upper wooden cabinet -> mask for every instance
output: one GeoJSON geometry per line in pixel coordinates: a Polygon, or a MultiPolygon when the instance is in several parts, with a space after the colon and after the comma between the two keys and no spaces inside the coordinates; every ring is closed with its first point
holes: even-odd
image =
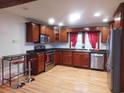
{"type": "Polygon", "coordinates": [[[50,40],[50,42],[54,42],[54,31],[53,27],[45,26],[40,26],[40,34],[43,34],[49,36],[50,40]]]}
{"type": "Polygon", "coordinates": [[[40,34],[45,34],[46,36],[47,32],[46,34],[47,26],[40,26],[40,34]]]}
{"type": "Polygon", "coordinates": [[[100,27],[100,29],[99,29],[101,32],[101,42],[106,43],[107,41],[107,40],[109,33],[110,30],[109,27],[100,27]]]}
{"type": "Polygon", "coordinates": [[[72,56],[73,66],[80,67],[89,68],[90,64],[89,58],[90,59],[89,53],[81,52],[73,52],[73,58],[72,56]]]}
{"type": "Polygon", "coordinates": [[[60,34],[59,41],[62,42],[67,42],[68,40],[68,36],[67,29],[62,29],[60,30],[60,34]]]}
{"type": "Polygon", "coordinates": [[[54,42],[54,31],[53,27],[47,27],[46,31],[46,35],[48,35],[50,39],[50,42],[54,42]]]}
{"type": "Polygon", "coordinates": [[[39,42],[40,29],[40,25],[35,23],[29,22],[27,23],[26,24],[26,41],[29,42],[39,42]]]}

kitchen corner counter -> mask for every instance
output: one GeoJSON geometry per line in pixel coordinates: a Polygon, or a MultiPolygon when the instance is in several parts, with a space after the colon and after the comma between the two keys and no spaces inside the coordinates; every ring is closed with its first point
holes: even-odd
{"type": "Polygon", "coordinates": [[[106,54],[107,52],[107,50],[94,50],[82,49],[76,49],[64,48],[55,48],[52,50],[59,51],[70,51],[74,52],[72,51],[77,52],[82,52],[95,53],[101,53],[106,54]]]}

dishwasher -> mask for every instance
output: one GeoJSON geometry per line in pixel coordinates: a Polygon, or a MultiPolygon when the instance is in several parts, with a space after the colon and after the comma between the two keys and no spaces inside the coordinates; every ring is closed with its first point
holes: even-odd
{"type": "Polygon", "coordinates": [[[92,53],[91,54],[91,61],[90,68],[93,69],[100,70],[104,70],[104,54],[92,53]]]}

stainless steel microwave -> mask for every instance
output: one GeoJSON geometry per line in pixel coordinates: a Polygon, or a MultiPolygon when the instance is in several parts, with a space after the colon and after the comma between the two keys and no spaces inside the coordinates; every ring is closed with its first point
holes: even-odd
{"type": "Polygon", "coordinates": [[[42,34],[40,36],[40,43],[48,43],[49,41],[49,36],[42,34]]]}

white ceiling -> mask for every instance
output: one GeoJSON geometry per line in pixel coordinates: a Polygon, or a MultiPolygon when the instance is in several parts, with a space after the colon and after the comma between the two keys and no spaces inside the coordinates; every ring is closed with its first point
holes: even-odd
{"type": "Polygon", "coordinates": [[[44,22],[48,22],[48,18],[52,17],[55,18],[56,24],[60,23],[58,22],[63,22],[66,26],[68,25],[85,26],[94,25],[98,25],[102,23],[102,19],[105,18],[109,18],[107,19],[111,20],[114,13],[116,9],[121,2],[124,2],[124,0],[39,0],[25,4],[20,5],[8,8],[2,9],[0,10],[4,11],[2,10],[13,13],[17,15],[26,17],[27,18],[31,18],[39,20],[44,22]],[[77,12],[81,13],[81,19],[77,22],[74,24],[70,24],[68,21],[68,17],[72,12],[77,12]],[[98,18],[94,17],[94,13],[96,12],[100,12],[101,14],[102,15],[98,18]]]}

